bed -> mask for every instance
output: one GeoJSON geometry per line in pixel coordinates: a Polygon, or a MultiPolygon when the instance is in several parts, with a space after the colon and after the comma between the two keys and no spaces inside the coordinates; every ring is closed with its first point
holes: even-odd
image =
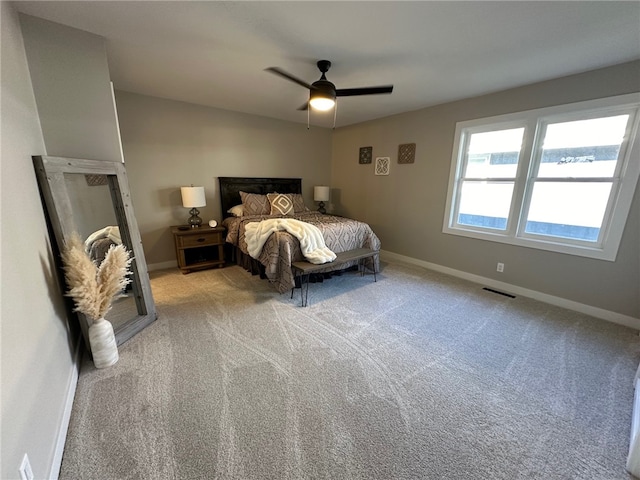
{"type": "Polygon", "coordinates": [[[84,243],[86,252],[94,263],[99,265],[104,259],[109,249],[113,245],[118,245],[122,243],[119,228],[118,226],[108,226],[94,232],[88,236],[84,243]]]}
{"type": "MultiPolygon", "coordinates": [[[[339,216],[321,214],[308,208],[303,202],[301,193],[302,183],[301,178],[265,178],[219,177],[219,188],[223,218],[222,225],[227,228],[226,242],[232,251],[231,256],[236,263],[270,281],[279,293],[284,293],[295,287],[295,280],[291,267],[293,262],[305,260],[297,238],[285,231],[275,231],[265,243],[260,254],[254,259],[249,255],[245,238],[245,228],[248,223],[275,218],[291,218],[315,225],[322,233],[326,246],[334,252],[339,253],[358,248],[368,248],[378,251],[380,247],[380,241],[367,223],[339,216]],[[286,214],[278,213],[276,192],[292,200],[294,209],[286,214]]],[[[365,262],[365,268],[379,270],[379,257],[375,256],[365,262]]],[[[345,264],[341,268],[350,268],[352,264],[345,264]]],[[[331,271],[333,267],[328,267],[326,273],[331,271]]]]}
{"type": "MultiPolygon", "coordinates": [[[[100,265],[103,261],[110,248],[113,246],[122,244],[119,226],[107,226],[90,234],[84,242],[85,251],[89,257],[96,265],[100,265]]],[[[125,287],[124,292],[132,291],[133,283],[131,280],[125,287]]],[[[127,276],[132,280],[132,274],[127,276]]]]}

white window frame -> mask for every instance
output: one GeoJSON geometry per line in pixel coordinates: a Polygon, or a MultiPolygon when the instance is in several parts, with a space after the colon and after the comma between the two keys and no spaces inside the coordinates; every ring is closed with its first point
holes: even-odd
{"type": "MultiPolygon", "coordinates": [[[[460,122],[456,124],[443,228],[444,233],[556,252],[611,261],[615,260],[640,174],[640,141],[638,133],[640,118],[640,93],[630,94],[491,117],[460,122]],[[540,180],[534,177],[541,157],[540,152],[546,126],[550,123],[601,117],[616,114],[629,114],[630,118],[620,150],[615,172],[612,179],[613,184],[598,240],[592,242],[526,233],[526,220],[535,181],[561,181],[544,177],[540,180]],[[461,180],[465,171],[467,158],[466,151],[470,136],[475,133],[513,128],[524,127],[524,131],[506,229],[500,230],[457,223],[461,180]]],[[[579,178],[571,181],[590,182],[604,181],[603,178],[579,178]]]]}

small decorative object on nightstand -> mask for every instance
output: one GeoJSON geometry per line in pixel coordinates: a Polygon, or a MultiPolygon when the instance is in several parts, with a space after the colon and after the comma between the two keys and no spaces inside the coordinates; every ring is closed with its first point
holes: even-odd
{"type": "Polygon", "coordinates": [[[208,226],[192,227],[186,226],[173,226],[171,230],[174,237],[175,246],[178,265],[183,274],[196,270],[212,268],[216,266],[223,267],[225,262],[224,256],[225,228],[217,226],[213,227],[208,226]]]}
{"type": "Polygon", "coordinates": [[[181,193],[183,206],[186,208],[191,208],[190,212],[189,224],[193,227],[199,227],[202,223],[202,219],[197,215],[201,212],[196,208],[206,206],[205,194],[204,187],[191,185],[190,187],[181,187],[181,193]]]}
{"type": "Polygon", "coordinates": [[[314,186],[314,201],[319,202],[319,206],[318,211],[323,214],[327,213],[326,212],[324,202],[329,201],[330,195],[330,186],[314,186]]]}

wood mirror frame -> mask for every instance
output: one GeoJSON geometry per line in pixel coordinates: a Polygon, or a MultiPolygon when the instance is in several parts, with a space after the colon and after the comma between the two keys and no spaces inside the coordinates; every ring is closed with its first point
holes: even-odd
{"type": "MultiPolygon", "coordinates": [[[[74,207],[65,178],[65,174],[104,175],[107,180],[117,224],[119,228],[122,242],[131,253],[133,260],[131,264],[131,289],[135,302],[137,313],[120,325],[114,327],[117,344],[122,344],[154,321],[157,317],[140,235],[131,200],[127,176],[124,164],[117,162],[80,159],[46,156],[34,156],[33,161],[44,204],[57,245],[52,245],[54,253],[58,255],[61,248],[72,233],[78,229],[74,221],[74,207]]],[[[77,315],[87,348],[90,348],[88,338],[88,319],[78,311],[77,315]]]]}

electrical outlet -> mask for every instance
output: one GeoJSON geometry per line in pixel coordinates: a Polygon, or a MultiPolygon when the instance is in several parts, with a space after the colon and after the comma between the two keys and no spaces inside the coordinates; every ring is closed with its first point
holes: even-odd
{"type": "Polygon", "coordinates": [[[497,263],[497,272],[502,272],[500,273],[504,272],[504,263],[497,263]]]}
{"type": "Polygon", "coordinates": [[[34,480],[34,476],[27,454],[25,453],[20,466],[19,469],[21,480],[34,480]]]}

